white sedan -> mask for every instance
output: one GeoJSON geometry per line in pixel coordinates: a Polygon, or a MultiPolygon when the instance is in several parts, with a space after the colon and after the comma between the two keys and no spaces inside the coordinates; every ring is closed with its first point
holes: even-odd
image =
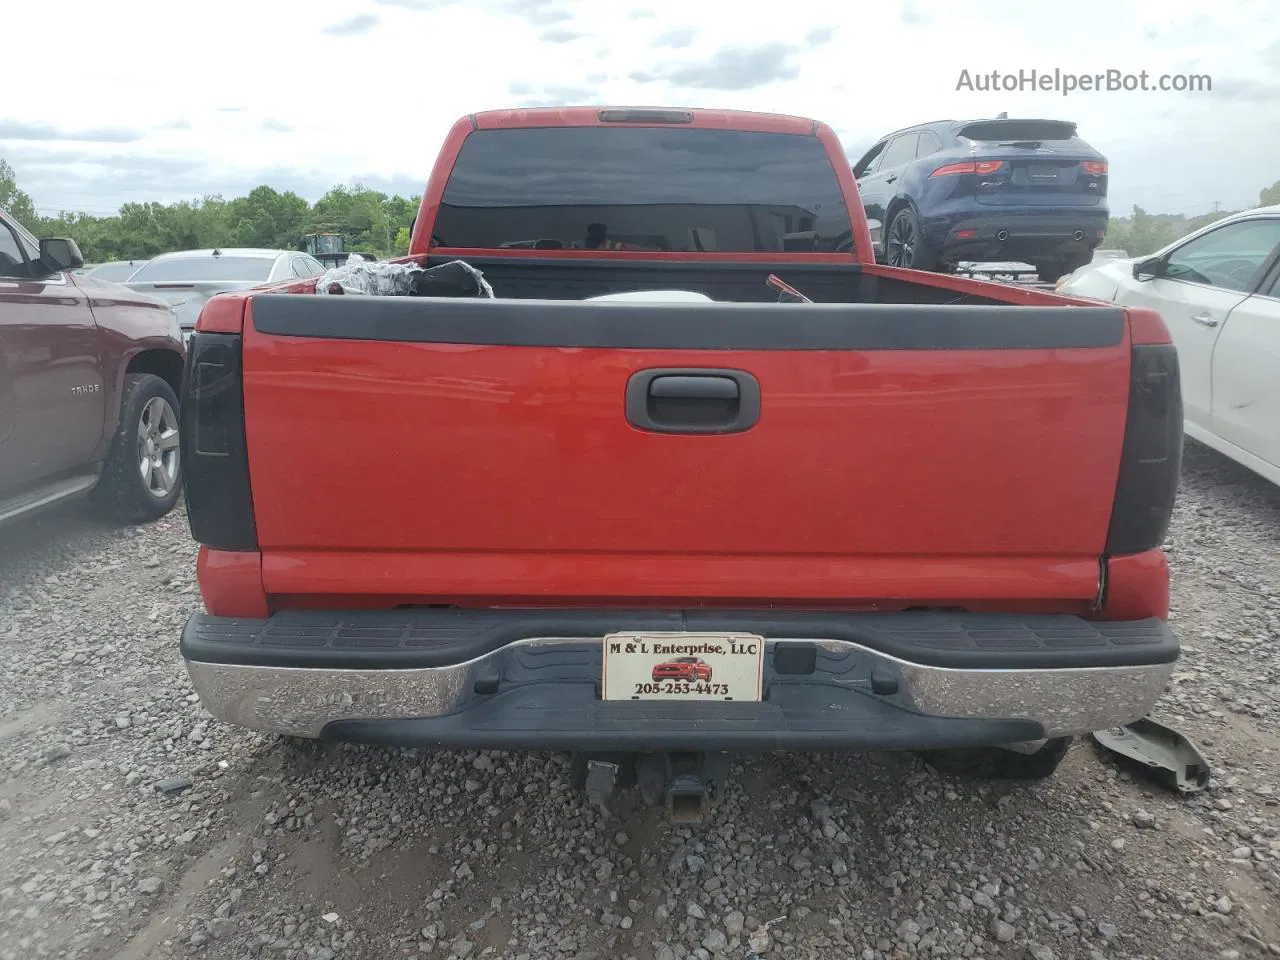
{"type": "Polygon", "coordinates": [[[1276,484],[1280,484],[1280,204],[1229,216],[1173,243],[1149,257],[1099,261],[1080,268],[1059,284],[1060,293],[1158,310],[1170,330],[1178,352],[1187,435],[1210,446],[1276,484]]]}
{"type": "Polygon", "coordinates": [[[189,336],[206,301],[216,294],[286,280],[312,277],[325,273],[325,267],[313,257],[301,252],[273,249],[248,248],[180,251],[161,255],[144,264],[123,282],[128,288],[167,300],[175,309],[185,335],[189,336]]]}

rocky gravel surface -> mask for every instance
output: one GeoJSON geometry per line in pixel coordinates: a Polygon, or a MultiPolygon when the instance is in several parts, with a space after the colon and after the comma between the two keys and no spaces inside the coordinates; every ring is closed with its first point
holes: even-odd
{"type": "Polygon", "coordinates": [[[223,726],[205,714],[182,669],[175,644],[183,621],[198,605],[192,547],[182,514],[138,530],[109,529],[72,510],[0,534],[0,960],[48,957],[369,960],[403,957],[551,960],[766,958],[1001,958],[1005,960],[1196,960],[1280,956],[1280,491],[1196,444],[1190,446],[1170,550],[1175,572],[1174,622],[1187,650],[1157,715],[1195,738],[1213,762],[1214,786],[1205,794],[1180,799],[1116,764],[1089,742],[1076,742],[1054,779],[1024,787],[944,778],[911,755],[762,756],[738,760],[709,824],[674,826],[626,796],[607,815],[571,790],[569,764],[561,756],[417,752],[286,742],[223,726]]]}

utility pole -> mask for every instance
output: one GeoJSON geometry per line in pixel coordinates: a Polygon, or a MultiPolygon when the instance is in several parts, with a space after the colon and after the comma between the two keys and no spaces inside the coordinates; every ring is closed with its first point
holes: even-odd
{"type": "Polygon", "coordinates": [[[1214,201],[1213,206],[1213,210],[1216,214],[1219,210],[1220,206],[1220,201],[1214,201]]]}

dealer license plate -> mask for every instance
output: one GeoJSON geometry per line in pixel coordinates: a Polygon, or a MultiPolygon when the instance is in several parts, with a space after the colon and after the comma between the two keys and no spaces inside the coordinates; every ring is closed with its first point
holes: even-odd
{"type": "Polygon", "coordinates": [[[602,697],[608,701],[637,700],[708,701],[757,701],[761,699],[765,640],[760,636],[738,633],[616,633],[604,638],[602,697]]]}

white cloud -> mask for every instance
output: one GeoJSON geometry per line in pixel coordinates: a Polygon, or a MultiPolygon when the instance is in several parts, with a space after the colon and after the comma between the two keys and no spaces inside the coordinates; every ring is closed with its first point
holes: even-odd
{"type": "MultiPolygon", "coordinates": [[[[478,110],[558,102],[715,106],[788,112],[827,120],[855,152],[888,131],[925,120],[1015,114],[1075,119],[1083,136],[1112,159],[1112,209],[1201,210],[1248,205],[1278,175],[1272,159],[1280,152],[1280,71],[1275,54],[1280,18],[1273,0],[1131,0],[1127,4],[1090,0],[1040,8],[1023,0],[990,0],[974,7],[945,0],[897,0],[860,4],[829,0],[790,5],[783,17],[752,15],[749,6],[727,0],[641,0],[620,4],[568,0],[222,0],[214,12],[164,0],[64,0],[56,42],[59,70],[48,70],[49,49],[41,43],[10,44],[6,53],[10,76],[34,78],[26,95],[7,96],[0,124],[0,148],[40,207],[111,211],[125,200],[174,200],[212,193],[234,195],[261,181],[314,198],[331,184],[361,179],[415,194],[425,181],[440,140],[456,117],[478,110]],[[1216,94],[965,92],[954,89],[961,72],[1034,70],[1074,72],[1208,73],[1216,94]]],[[[29,3],[5,11],[6,36],[48,36],[47,18],[29,3]]]]}

